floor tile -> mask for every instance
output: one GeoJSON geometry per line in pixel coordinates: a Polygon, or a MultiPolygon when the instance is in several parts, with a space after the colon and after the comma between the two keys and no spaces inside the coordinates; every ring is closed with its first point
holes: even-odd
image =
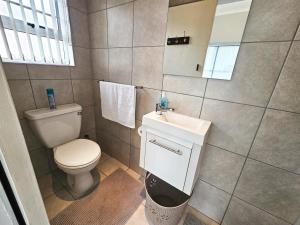
{"type": "Polygon", "coordinates": [[[50,220],[56,216],[57,214],[63,210],[73,202],[72,197],[66,190],[63,189],[56,194],[59,196],[53,195],[49,196],[51,197],[46,198],[44,202],[46,210],[49,220],[50,220]]]}
{"type": "Polygon", "coordinates": [[[107,176],[108,176],[118,169],[120,168],[126,171],[129,168],[123,164],[115,159],[113,158],[109,158],[109,159],[104,162],[104,163],[99,165],[99,167],[100,171],[106,175],[107,176]]]}
{"type": "Polygon", "coordinates": [[[131,169],[128,169],[126,172],[132,177],[137,180],[137,181],[142,182],[140,179],[141,175],[137,173],[131,169]]]}
{"type": "Polygon", "coordinates": [[[109,155],[102,151],[101,154],[100,161],[99,159],[99,164],[103,163],[105,161],[110,158],[111,158],[109,155]]]}
{"type": "Polygon", "coordinates": [[[43,198],[46,198],[55,193],[63,188],[58,179],[54,178],[52,174],[48,174],[43,176],[38,179],[39,188],[43,198]]]}
{"type": "Polygon", "coordinates": [[[131,217],[126,224],[127,225],[149,225],[149,224],[146,218],[145,213],[145,207],[142,203],[139,207],[131,217]]]}
{"type": "MultiPolygon", "coordinates": [[[[188,206],[187,207],[185,211],[185,214],[189,214],[193,216],[195,218],[202,223],[204,224],[202,225],[219,225],[219,224],[210,218],[200,212],[192,207],[188,206]]],[[[185,223],[184,225],[186,225],[185,223]]]]}

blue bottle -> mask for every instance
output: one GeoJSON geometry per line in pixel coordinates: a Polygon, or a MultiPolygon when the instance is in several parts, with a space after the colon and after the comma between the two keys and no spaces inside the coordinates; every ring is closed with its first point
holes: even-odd
{"type": "Polygon", "coordinates": [[[48,88],[47,91],[48,100],[49,104],[49,108],[52,109],[56,109],[56,105],[54,95],[54,90],[52,88],[48,88]]]}
{"type": "Polygon", "coordinates": [[[160,99],[160,105],[162,109],[168,109],[168,104],[169,104],[168,100],[166,96],[166,93],[164,92],[163,91],[160,99]]]}

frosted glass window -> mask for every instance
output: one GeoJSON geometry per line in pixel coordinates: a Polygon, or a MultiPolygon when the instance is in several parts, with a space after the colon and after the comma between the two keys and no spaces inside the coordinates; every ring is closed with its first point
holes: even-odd
{"type": "Polygon", "coordinates": [[[34,19],[33,16],[32,11],[28,9],[24,9],[25,13],[25,15],[27,22],[32,23],[34,23],[34,19]]]}
{"type": "Polygon", "coordinates": [[[0,14],[2,23],[0,27],[1,38],[0,42],[1,46],[0,56],[4,62],[18,62],[23,61],[27,63],[37,63],[53,64],[74,65],[74,60],[70,58],[73,57],[71,37],[70,26],[67,4],[67,0],[25,0],[21,1],[17,0],[0,0],[0,14]]]}
{"type": "Polygon", "coordinates": [[[34,2],[36,10],[42,11],[41,0],[34,0],[34,2]]]}
{"type": "Polygon", "coordinates": [[[30,49],[29,44],[26,33],[18,32],[19,40],[20,40],[20,44],[22,47],[22,52],[25,59],[26,60],[33,60],[31,56],[31,51],[30,49]]]}
{"type": "Polygon", "coordinates": [[[49,13],[50,15],[51,11],[49,0],[40,0],[43,1],[45,13],[49,13]]]}
{"type": "Polygon", "coordinates": [[[5,29],[5,34],[8,41],[8,43],[11,55],[12,55],[12,58],[17,60],[21,60],[22,57],[21,56],[18,50],[16,39],[16,38],[13,31],[11,30],[5,29]]]}
{"type": "Polygon", "coordinates": [[[239,46],[220,46],[217,53],[214,67],[213,71],[212,78],[230,80],[232,75],[237,56],[239,50],[239,46]]]}
{"type": "Polygon", "coordinates": [[[44,52],[45,57],[47,62],[52,62],[51,54],[50,51],[48,41],[48,39],[44,37],[40,38],[42,39],[42,41],[44,52]]]}
{"type": "Polygon", "coordinates": [[[7,7],[7,5],[5,1],[0,1],[0,13],[1,15],[9,17],[9,13],[7,7]]]}
{"type": "Polygon", "coordinates": [[[33,43],[33,52],[35,59],[35,61],[39,62],[43,60],[42,59],[38,45],[35,43],[38,43],[38,39],[36,35],[30,35],[31,43],[33,43]]]}
{"type": "Polygon", "coordinates": [[[4,36],[3,38],[2,33],[0,33],[0,53],[1,57],[2,55],[6,58],[8,58],[8,56],[6,50],[4,40],[4,36]]]}
{"type": "Polygon", "coordinates": [[[11,5],[10,3],[13,14],[14,19],[23,20],[21,12],[20,6],[16,5],[11,3],[11,5]]]}

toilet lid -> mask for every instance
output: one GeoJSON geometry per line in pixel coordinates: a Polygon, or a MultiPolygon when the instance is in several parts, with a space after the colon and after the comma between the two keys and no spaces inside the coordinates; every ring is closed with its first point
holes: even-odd
{"type": "Polygon", "coordinates": [[[91,164],[99,158],[101,154],[101,150],[98,144],[93,141],[85,139],[77,139],[72,141],[65,144],[59,146],[54,149],[54,157],[56,162],[65,166],[70,167],[81,167],[85,165],[91,164]]]}

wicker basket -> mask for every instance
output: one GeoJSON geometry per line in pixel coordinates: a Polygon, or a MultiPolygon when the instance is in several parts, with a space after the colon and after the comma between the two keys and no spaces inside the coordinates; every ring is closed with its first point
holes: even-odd
{"type": "Polygon", "coordinates": [[[182,216],[183,213],[188,203],[189,196],[170,185],[164,181],[158,178],[152,174],[148,173],[145,180],[146,198],[145,212],[148,222],[152,225],[177,225],[182,216]]]}

